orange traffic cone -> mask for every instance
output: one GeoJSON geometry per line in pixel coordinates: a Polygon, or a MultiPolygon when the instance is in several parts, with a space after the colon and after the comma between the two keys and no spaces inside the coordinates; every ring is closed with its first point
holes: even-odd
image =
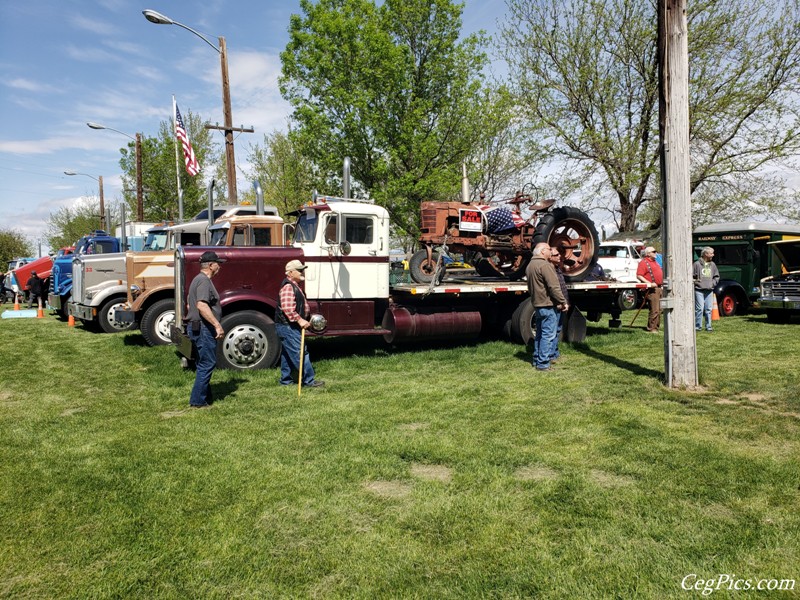
{"type": "Polygon", "coordinates": [[[38,318],[44,318],[44,315],[42,307],[38,308],[37,317],[38,318]]]}
{"type": "Polygon", "coordinates": [[[716,295],[712,292],[713,299],[712,312],[711,317],[712,321],[716,321],[720,320],[720,315],[716,297],[716,295]]]}
{"type": "Polygon", "coordinates": [[[70,314],[68,318],[68,326],[70,327],[74,327],[75,325],[75,321],[74,316],[70,314]]]}
{"type": "Polygon", "coordinates": [[[16,311],[20,311],[19,298],[18,294],[15,294],[15,298],[14,309],[16,311]]]}

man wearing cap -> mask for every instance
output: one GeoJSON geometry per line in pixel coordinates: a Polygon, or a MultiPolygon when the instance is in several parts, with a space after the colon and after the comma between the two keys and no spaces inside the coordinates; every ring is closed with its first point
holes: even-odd
{"type": "Polygon", "coordinates": [[[211,280],[219,273],[221,263],[226,262],[213,251],[206,251],[200,256],[201,271],[192,281],[189,288],[187,306],[188,333],[196,348],[196,377],[190,398],[190,407],[195,408],[206,408],[213,402],[210,381],[216,365],[217,341],[224,336],[224,331],[220,323],[222,312],[217,291],[211,280]]]}
{"type": "Polygon", "coordinates": [[[637,268],[637,279],[642,282],[647,283],[655,283],[656,287],[648,290],[646,299],[649,304],[649,312],[647,330],[650,333],[658,333],[660,324],[660,320],[661,310],[660,303],[662,295],[663,272],[656,259],[656,253],[655,248],[651,246],[647,246],[642,253],[642,258],[637,268]]]}
{"type": "Polygon", "coordinates": [[[276,331],[282,343],[281,356],[281,368],[280,385],[293,385],[291,374],[293,369],[297,371],[304,387],[322,387],[325,382],[315,379],[315,373],[308,354],[307,346],[304,347],[303,362],[303,371],[300,375],[301,332],[309,327],[310,323],[306,318],[310,315],[310,309],[305,296],[298,284],[305,279],[303,273],[307,267],[298,260],[292,260],[287,263],[285,269],[286,278],[282,281],[279,293],[279,304],[276,308],[275,317],[276,331]]]}
{"type": "Polygon", "coordinates": [[[550,365],[557,348],[557,337],[559,312],[566,312],[569,307],[566,299],[562,293],[554,267],[549,261],[551,254],[550,246],[545,242],[540,242],[535,245],[530,262],[526,270],[528,286],[534,310],[536,328],[535,332],[532,364],[539,371],[547,371],[551,369],[550,365]]]}

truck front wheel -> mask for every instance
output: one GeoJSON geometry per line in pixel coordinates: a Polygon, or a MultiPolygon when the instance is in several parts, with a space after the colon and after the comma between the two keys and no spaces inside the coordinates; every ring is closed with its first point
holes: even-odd
{"type": "Polygon", "coordinates": [[[175,304],[174,299],[168,298],[157,301],[146,310],[142,317],[140,329],[145,340],[149,346],[167,345],[171,343],[170,334],[170,327],[175,321],[175,304]]]}
{"type": "Polygon", "coordinates": [[[249,310],[233,313],[222,318],[221,324],[225,332],[224,336],[217,349],[217,363],[221,368],[234,369],[258,369],[269,368],[275,365],[280,353],[280,343],[275,328],[274,322],[268,316],[256,311],[249,310]]]}
{"type": "Polygon", "coordinates": [[[720,315],[726,317],[735,315],[741,312],[739,299],[734,291],[726,291],[720,296],[718,305],[720,315]]]}
{"type": "Polygon", "coordinates": [[[429,262],[427,255],[427,250],[423,248],[412,255],[409,264],[409,268],[412,279],[418,283],[425,284],[429,284],[432,280],[436,271],[438,262],[439,255],[437,251],[432,252],[431,259],[429,262]]]}
{"type": "Polygon", "coordinates": [[[106,333],[113,333],[131,330],[136,326],[136,322],[130,323],[126,323],[116,319],[116,312],[117,308],[122,308],[126,300],[123,296],[110,299],[104,303],[98,311],[98,323],[102,331],[106,333]]]}

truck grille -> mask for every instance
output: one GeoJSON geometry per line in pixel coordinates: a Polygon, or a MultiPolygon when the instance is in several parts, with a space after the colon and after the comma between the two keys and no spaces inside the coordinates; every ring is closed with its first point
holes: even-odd
{"type": "Polygon", "coordinates": [[[83,283],[84,275],[83,271],[84,267],[82,262],[79,264],[76,263],[73,267],[73,279],[72,296],[74,301],[83,304],[85,299],[84,296],[84,287],[83,283]]]}
{"type": "Polygon", "coordinates": [[[430,233],[435,232],[437,211],[434,207],[434,209],[421,209],[421,231],[424,233],[430,233]]]}
{"type": "Polygon", "coordinates": [[[787,298],[795,300],[800,299],[800,280],[782,280],[778,281],[774,281],[770,284],[765,284],[765,288],[771,288],[771,296],[776,299],[787,298]]]}

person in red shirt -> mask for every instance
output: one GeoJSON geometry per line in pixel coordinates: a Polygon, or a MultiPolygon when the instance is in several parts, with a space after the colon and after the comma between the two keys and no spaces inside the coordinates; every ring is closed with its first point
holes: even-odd
{"type": "Polygon", "coordinates": [[[655,283],[657,287],[649,289],[647,294],[646,299],[649,304],[649,314],[647,328],[648,333],[658,333],[661,319],[661,310],[660,303],[662,296],[663,272],[656,259],[656,250],[651,246],[647,246],[642,253],[642,259],[639,263],[637,269],[637,279],[642,282],[649,283],[655,283]]]}

